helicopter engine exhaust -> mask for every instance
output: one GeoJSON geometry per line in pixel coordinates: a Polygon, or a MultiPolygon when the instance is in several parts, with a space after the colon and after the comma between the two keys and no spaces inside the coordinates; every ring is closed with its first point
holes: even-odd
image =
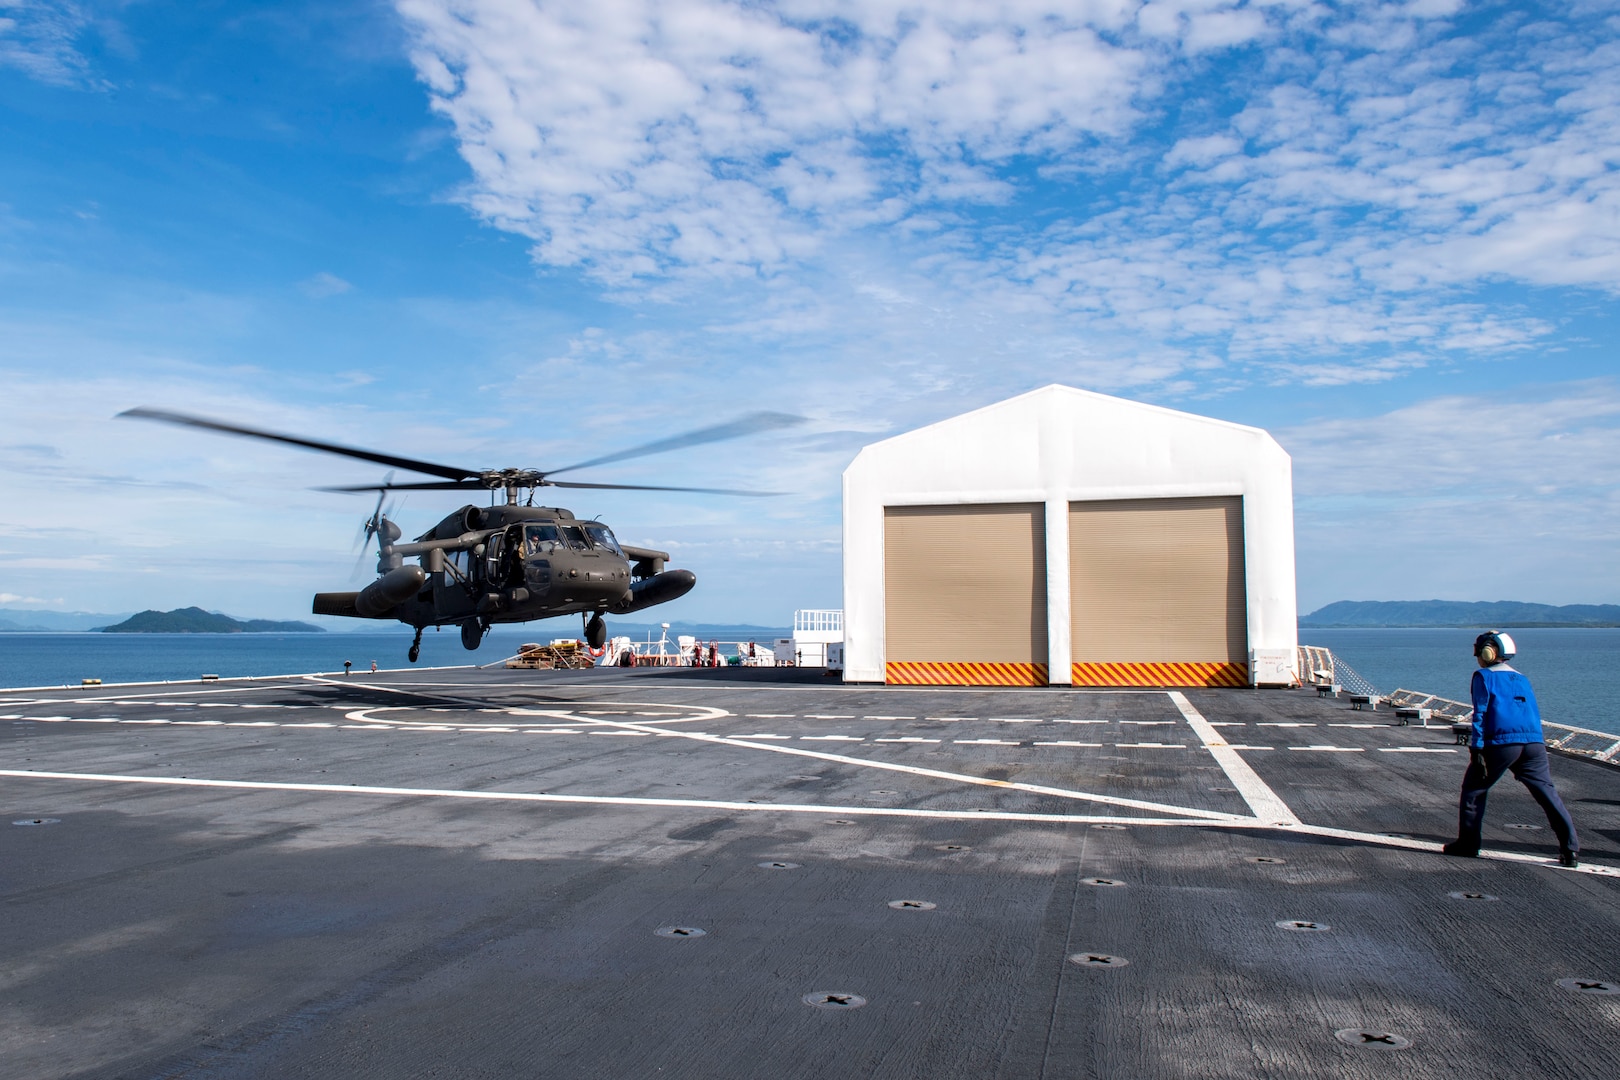
{"type": "Polygon", "coordinates": [[[626,596],[612,606],[611,611],[616,614],[627,614],[679,598],[691,590],[696,584],[695,574],[687,570],[669,570],[646,579],[633,582],[626,596]]]}
{"type": "Polygon", "coordinates": [[[354,601],[354,608],[360,616],[368,618],[384,617],[390,611],[416,594],[427,581],[427,572],[419,565],[406,565],[390,570],[359,592],[354,601]]]}

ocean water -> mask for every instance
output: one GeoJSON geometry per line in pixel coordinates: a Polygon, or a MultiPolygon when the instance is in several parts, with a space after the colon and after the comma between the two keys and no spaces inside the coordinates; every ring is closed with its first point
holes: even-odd
{"type": "MultiPolygon", "coordinates": [[[[0,687],[78,685],[83,678],[100,678],[106,683],[197,679],[203,673],[228,677],[342,671],[344,660],[352,660],[355,671],[367,671],[374,659],[380,668],[405,668],[413,631],[402,626],[398,631],[306,634],[104,634],[98,633],[0,634],[0,687]]],[[[475,653],[463,649],[457,628],[424,632],[419,667],[495,663],[514,653],[523,641],[549,641],[564,632],[497,628],[487,635],[475,653]]]]}
{"type": "MultiPolygon", "coordinates": [[[[1511,664],[1530,678],[1545,720],[1620,734],[1620,628],[1527,628],[1509,630],[1520,650],[1511,664]]],[[[1472,655],[1472,644],[1479,630],[1462,628],[1384,628],[1300,629],[1299,643],[1327,647],[1384,693],[1400,688],[1420,691],[1467,702],[1471,675],[1478,666],[1472,655]]]]}
{"type": "MultiPolygon", "coordinates": [[[[82,678],[97,677],[108,683],[195,679],[204,672],[229,677],[342,670],[343,660],[352,660],[357,671],[368,670],[373,659],[383,668],[404,668],[412,633],[403,627],[396,631],[312,634],[192,635],[0,634],[0,687],[78,684],[82,678]]],[[[1620,733],[1620,628],[1596,629],[1525,629],[1512,632],[1521,650],[1513,665],[1531,678],[1546,720],[1620,733]]],[[[1302,629],[1300,643],[1329,647],[1384,693],[1402,687],[1465,701],[1474,664],[1471,651],[1474,629],[1302,629]]],[[[526,641],[550,641],[551,629],[531,627],[492,630],[476,653],[462,649],[457,631],[425,632],[419,667],[497,663],[526,641]]]]}

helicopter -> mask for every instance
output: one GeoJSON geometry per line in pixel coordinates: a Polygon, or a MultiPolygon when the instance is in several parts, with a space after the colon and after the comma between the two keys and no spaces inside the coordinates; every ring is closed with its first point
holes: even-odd
{"type": "Polygon", "coordinates": [[[606,615],[626,615],[685,596],[696,584],[696,575],[685,569],[667,569],[668,552],[619,543],[607,523],[577,517],[566,508],[532,505],[540,488],[684,492],[741,496],[770,496],[775,492],[554,480],[556,474],[802,424],[805,418],[763,411],[556,469],[463,469],[156,408],[138,407],[117,415],[293,445],[435,477],[432,481],[394,483],[391,471],[382,483],[318,488],[334,492],[378,492],[378,503],[363,527],[365,544],[375,537],[378,545],[377,578],[360,590],[315,593],[313,614],[401,622],[416,629],[407,659],[417,662],[424,628],[458,625],[463,647],[476,651],[491,626],[577,614],[582,617],[585,642],[596,651],[607,641],[606,615]],[[382,503],[392,491],[486,490],[490,506],[464,505],[409,543],[382,503]]]}

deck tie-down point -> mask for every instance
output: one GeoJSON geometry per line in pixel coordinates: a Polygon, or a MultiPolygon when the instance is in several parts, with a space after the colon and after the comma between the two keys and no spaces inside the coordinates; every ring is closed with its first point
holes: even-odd
{"type": "Polygon", "coordinates": [[[1395,1050],[1407,1048],[1411,1045],[1411,1041],[1403,1036],[1390,1032],[1368,1029],[1343,1029],[1335,1032],[1335,1038],[1349,1045],[1379,1050],[1395,1050]]]}
{"type": "Polygon", "coordinates": [[[1603,980],[1572,978],[1557,979],[1556,985],[1560,988],[1580,993],[1605,996],[1620,995],[1620,984],[1603,980]]]}
{"type": "Polygon", "coordinates": [[[1080,953],[1069,956],[1069,962],[1082,966],[1107,967],[1121,967],[1129,965],[1129,961],[1124,958],[1107,954],[1089,953],[1080,953]]]}
{"type": "Polygon", "coordinates": [[[858,1008],[868,1003],[864,997],[852,993],[838,992],[815,992],[804,996],[802,1000],[807,1004],[815,1007],[835,1010],[858,1008]]]}

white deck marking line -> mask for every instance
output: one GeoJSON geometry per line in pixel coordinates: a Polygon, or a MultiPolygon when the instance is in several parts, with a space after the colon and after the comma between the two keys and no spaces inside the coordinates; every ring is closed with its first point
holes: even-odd
{"type": "Polygon", "coordinates": [[[1183,693],[1169,690],[1168,696],[1234,786],[1257,819],[1288,827],[1301,825],[1300,820],[1276,794],[1191,704],[1183,693]]]}
{"type": "Polygon", "coordinates": [[[1102,725],[1110,722],[1103,720],[1081,719],[1055,719],[1050,722],[1077,725],[1102,725]]]}
{"type": "Polygon", "coordinates": [[[975,739],[953,740],[954,744],[959,745],[995,745],[1018,746],[1017,741],[1009,740],[1002,740],[987,738],[975,739]]]}
{"type": "MultiPolygon", "coordinates": [[[[942,740],[937,739],[913,736],[904,736],[902,737],[879,737],[875,741],[881,743],[916,743],[937,744],[942,740]]],[[[756,738],[759,736],[749,736],[756,738]]]]}
{"type": "Polygon", "coordinates": [[[996,717],[988,717],[986,722],[1001,723],[1039,723],[1044,722],[1041,718],[996,717]]]}
{"type": "Polygon", "coordinates": [[[745,714],[746,718],[796,718],[796,714],[745,714]]]}
{"type": "Polygon", "coordinates": [[[1459,752],[1454,748],[1412,747],[1380,747],[1377,752],[1416,753],[1443,754],[1453,754],[1459,752]]]}
{"type": "Polygon", "coordinates": [[[1294,728],[1312,726],[1318,726],[1314,723],[1298,722],[1257,722],[1255,726],[1262,726],[1284,728],[1294,728]]]}
{"type": "MultiPolygon", "coordinates": [[[[875,759],[866,759],[774,743],[749,742],[742,739],[674,729],[646,728],[651,732],[665,736],[712,742],[731,747],[747,747],[790,755],[807,757],[872,769],[905,773],[961,783],[1005,789],[1154,812],[1204,820],[1254,821],[1250,819],[1217,811],[1209,811],[1019,782],[1004,781],[875,759]]],[[[610,726],[637,727],[612,721],[589,721],[610,726]]]]}
{"type": "Polygon", "coordinates": [[[835,741],[858,742],[865,741],[862,737],[843,735],[824,735],[820,736],[800,736],[801,741],[835,741]]]}
{"type": "MultiPolygon", "coordinates": [[[[751,748],[794,756],[806,757],[872,769],[918,775],[960,783],[1033,793],[1202,820],[1253,821],[1248,818],[1216,811],[1208,811],[1019,782],[1004,781],[873,759],[865,759],[769,742],[749,742],[739,738],[625,722],[586,718],[558,710],[514,710],[508,710],[515,715],[559,716],[585,724],[642,731],[660,736],[715,743],[726,746],[751,748]]],[[[733,714],[712,707],[692,706],[711,713],[715,719],[733,714]]],[[[414,691],[393,691],[386,687],[367,687],[380,692],[409,693],[414,691]]],[[[466,700],[440,695],[445,700],[461,702],[466,700]]]]}
{"type": "Polygon", "coordinates": [[[744,738],[774,740],[791,740],[791,736],[777,734],[757,733],[744,736],[740,736],[744,738]]]}
{"type": "Polygon", "coordinates": [[[1341,728],[1362,729],[1368,729],[1386,727],[1392,726],[1387,724],[1365,723],[1331,723],[1326,726],[1341,728]]]}
{"type": "Polygon", "coordinates": [[[1264,745],[1234,744],[1229,744],[1230,749],[1242,751],[1267,751],[1276,749],[1276,746],[1264,745]]]}
{"type": "Polygon", "coordinates": [[[926,720],[934,722],[953,722],[972,721],[978,719],[975,717],[925,717],[926,720]]]}
{"type": "Polygon", "coordinates": [[[1055,740],[1051,741],[1035,741],[1034,746],[1089,747],[1096,748],[1100,747],[1104,744],[1075,741],[1055,740]]]}
{"type": "Polygon", "coordinates": [[[1186,745],[1181,743],[1173,744],[1157,742],[1139,742],[1135,743],[1119,743],[1115,744],[1116,747],[1125,748],[1186,748],[1186,745]]]}
{"type": "Polygon", "coordinates": [[[0,770],[0,776],[33,779],[270,791],[288,791],[393,797],[429,797],[483,800],[619,806],[793,812],[825,815],[939,818],[958,820],[998,820],[1061,823],[1108,823],[1180,825],[1254,826],[1250,819],[1211,818],[1207,819],[1129,817],[1117,815],[1078,815],[989,810],[945,810],[917,808],[806,804],[754,803],[741,801],[673,799],[624,796],[603,796],[455,789],[434,789],[262,781],[219,780],[199,778],[9,770],[0,770]]]}
{"type": "Polygon", "coordinates": [[[1175,722],[1170,720],[1158,721],[1139,721],[1123,720],[1118,722],[1122,725],[1145,726],[1172,726],[1175,722]]]}
{"type": "MultiPolygon", "coordinates": [[[[200,778],[54,772],[0,769],[0,776],[25,779],[270,791],[297,791],[344,795],[454,798],[480,800],[708,809],[968,820],[997,820],[1060,823],[1118,823],[1141,826],[1254,829],[1269,827],[1256,819],[1227,815],[1205,818],[1146,818],[1111,815],[1067,815],[985,810],[958,811],[912,808],[753,803],[710,800],[691,800],[445,789],[428,789],[279,782],[217,780],[200,778]]],[[[1373,846],[1439,853],[1439,843],[1389,837],[1377,834],[1299,824],[1288,828],[1290,836],[1302,834],[1349,840],[1373,846]]],[[[1518,852],[1481,850],[1481,859],[1533,865],[1565,872],[1620,878],[1620,868],[1587,862],[1576,868],[1561,868],[1550,858],[1518,852]]]]}
{"type": "Polygon", "coordinates": [[[1232,726],[1247,726],[1246,722],[1229,722],[1209,722],[1211,727],[1216,728],[1220,728],[1232,726]]]}
{"type": "Polygon", "coordinates": [[[827,714],[805,714],[805,718],[809,719],[830,720],[855,719],[853,714],[848,715],[836,714],[831,715],[827,714]]]}
{"type": "Polygon", "coordinates": [[[1326,752],[1332,753],[1355,752],[1364,752],[1364,748],[1356,747],[1342,747],[1322,744],[1303,746],[1291,746],[1287,748],[1293,751],[1326,752]]]}

